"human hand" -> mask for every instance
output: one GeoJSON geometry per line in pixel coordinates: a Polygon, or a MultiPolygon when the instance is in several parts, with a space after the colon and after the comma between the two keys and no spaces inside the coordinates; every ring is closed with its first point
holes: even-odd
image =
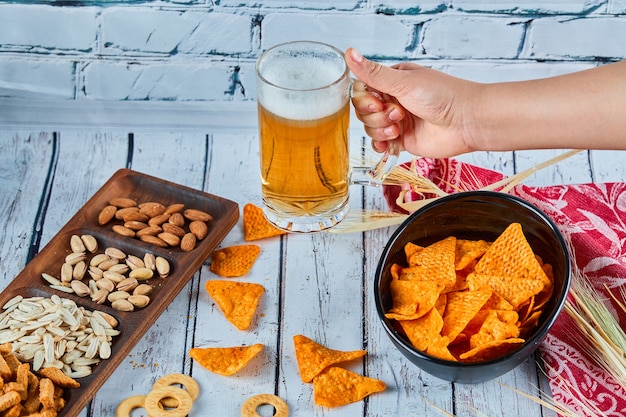
{"type": "Polygon", "coordinates": [[[479,91],[479,84],[455,78],[437,71],[414,64],[404,63],[390,67],[386,67],[366,59],[351,47],[345,54],[346,62],[351,70],[358,79],[354,84],[352,101],[358,119],[363,122],[366,132],[372,139],[372,147],[379,152],[384,152],[391,146],[399,147],[415,155],[439,158],[452,156],[476,150],[474,143],[474,131],[476,127],[472,117],[472,108],[473,98],[479,91]]]}

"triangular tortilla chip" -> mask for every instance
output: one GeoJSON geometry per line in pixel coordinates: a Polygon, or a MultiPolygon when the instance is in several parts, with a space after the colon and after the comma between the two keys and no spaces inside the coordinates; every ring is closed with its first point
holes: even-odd
{"type": "Polygon", "coordinates": [[[208,280],[205,286],[208,293],[216,302],[227,319],[240,330],[244,330],[249,327],[256,311],[260,297],[266,291],[262,285],[254,283],[246,283],[227,280],[208,280]]]}
{"type": "Polygon", "coordinates": [[[541,281],[531,278],[523,278],[512,276],[501,276],[472,273],[467,278],[470,290],[482,287],[486,285],[490,287],[512,305],[513,309],[517,309],[521,305],[533,296],[539,293],[543,289],[544,285],[541,281]]]}
{"type": "Polygon", "coordinates": [[[468,362],[475,362],[494,359],[517,349],[519,345],[525,342],[525,340],[520,338],[509,338],[511,339],[493,341],[482,345],[461,354],[460,353],[460,359],[468,362]]]}
{"type": "Polygon", "coordinates": [[[345,351],[333,350],[319,344],[303,335],[295,335],[293,338],[296,356],[302,381],[306,383],[310,382],[326,368],[334,364],[351,360],[362,357],[366,354],[366,350],[345,351]]]}
{"type": "MultiPolygon", "coordinates": [[[[503,340],[511,338],[517,338],[520,334],[520,329],[517,327],[518,315],[515,311],[481,310],[473,320],[480,321],[480,324],[476,323],[477,331],[470,336],[469,345],[470,349],[474,348],[492,341],[503,340]]],[[[466,328],[465,331],[474,324],[471,321],[466,328]]]]}
{"type": "Polygon", "coordinates": [[[464,270],[470,266],[482,256],[483,256],[492,243],[482,240],[475,241],[462,239],[457,239],[456,243],[455,258],[455,270],[464,270]]]}
{"type": "Polygon", "coordinates": [[[259,246],[252,244],[250,245],[242,245],[227,247],[217,250],[213,254],[210,269],[213,273],[223,277],[241,277],[249,272],[259,255],[261,250],[259,246]]]}
{"type": "Polygon", "coordinates": [[[494,241],[486,252],[475,266],[475,272],[481,274],[503,276],[513,276],[538,280],[547,285],[551,282],[550,281],[536,257],[522,230],[522,226],[518,223],[511,223],[499,237],[494,241]]]}
{"type": "Polygon", "coordinates": [[[444,283],[444,285],[451,285],[456,282],[455,261],[455,256],[456,238],[452,236],[429,245],[421,250],[417,251],[407,258],[409,267],[402,269],[400,279],[411,280],[431,280],[444,283]]]}
{"type": "Polygon", "coordinates": [[[443,320],[436,308],[432,308],[430,311],[420,318],[413,320],[400,320],[398,322],[409,340],[416,349],[424,351],[437,339],[440,337],[440,333],[443,325],[443,320]]]}
{"type": "Polygon", "coordinates": [[[390,290],[393,306],[385,315],[388,319],[407,320],[417,319],[427,313],[430,309],[434,307],[444,286],[443,284],[430,281],[414,281],[392,280],[390,283],[390,290]]]}
{"type": "Polygon", "coordinates": [[[444,322],[441,334],[447,337],[452,341],[457,337],[490,297],[492,293],[492,289],[486,286],[476,290],[448,293],[447,305],[443,317],[444,322]]]}
{"type": "Polygon", "coordinates": [[[250,241],[262,239],[280,235],[288,233],[287,232],[272,225],[265,217],[261,208],[251,203],[249,203],[243,206],[243,218],[244,238],[246,241],[250,241]]]}
{"type": "Polygon", "coordinates": [[[202,366],[208,370],[217,374],[228,376],[232,375],[239,371],[253,359],[263,348],[264,344],[256,344],[249,346],[232,347],[218,348],[192,348],[189,352],[189,356],[196,361],[202,366]]]}
{"type": "Polygon", "coordinates": [[[313,379],[314,391],[314,400],[316,405],[328,407],[336,407],[345,405],[359,401],[369,395],[385,390],[386,384],[382,381],[376,379],[363,376],[339,367],[331,367],[313,379]]]}

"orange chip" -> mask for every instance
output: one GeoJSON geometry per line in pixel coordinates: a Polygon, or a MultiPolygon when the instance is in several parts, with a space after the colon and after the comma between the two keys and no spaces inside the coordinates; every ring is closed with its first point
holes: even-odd
{"type": "Polygon", "coordinates": [[[449,293],[446,308],[443,317],[444,322],[441,334],[453,340],[457,337],[490,297],[492,292],[491,288],[486,286],[479,289],[459,292],[449,293]]]}
{"type": "Polygon", "coordinates": [[[478,332],[470,336],[469,344],[470,350],[494,341],[503,340],[511,338],[516,338],[520,335],[520,331],[516,324],[518,317],[517,313],[513,311],[506,311],[490,310],[485,312],[485,316],[482,320],[478,332]]]}
{"type": "Polygon", "coordinates": [[[523,233],[520,223],[512,223],[505,230],[491,245],[475,266],[475,272],[481,274],[503,276],[512,276],[539,280],[546,285],[550,282],[523,233]]]}
{"type": "Polygon", "coordinates": [[[227,280],[208,280],[205,286],[208,293],[216,302],[227,319],[240,330],[244,330],[249,327],[256,311],[259,300],[265,290],[262,285],[254,283],[246,283],[227,280]]]}
{"type": "Polygon", "coordinates": [[[423,247],[418,245],[411,242],[409,242],[404,246],[404,250],[406,258],[406,259],[410,259],[412,255],[416,254],[424,249],[423,247]]]}
{"type": "Polygon", "coordinates": [[[455,357],[450,351],[448,347],[450,343],[450,339],[444,336],[440,336],[427,348],[426,353],[437,358],[450,361],[458,361],[455,357]]]}
{"type": "Polygon", "coordinates": [[[249,272],[259,255],[261,250],[259,246],[251,244],[252,245],[242,245],[223,248],[215,251],[212,256],[212,261],[210,266],[210,270],[217,275],[224,277],[241,277],[249,272]]]}
{"type": "Polygon", "coordinates": [[[483,306],[482,309],[485,310],[514,310],[513,306],[509,302],[496,292],[494,291],[491,296],[483,306]]]}
{"type": "Polygon", "coordinates": [[[437,339],[440,337],[440,333],[443,325],[443,320],[437,309],[433,308],[430,311],[420,318],[413,320],[402,320],[398,322],[409,340],[416,349],[424,351],[437,339]]]}
{"type": "Polygon", "coordinates": [[[520,338],[509,338],[511,339],[498,340],[484,344],[461,354],[460,355],[460,359],[468,361],[482,361],[492,359],[506,354],[517,348],[517,345],[524,343],[525,340],[520,338]]]}
{"type": "Polygon", "coordinates": [[[531,297],[537,294],[542,290],[544,285],[541,281],[531,278],[524,278],[513,276],[506,276],[488,275],[473,273],[467,277],[470,289],[480,288],[487,285],[500,295],[516,309],[531,297]]]}
{"type": "Polygon", "coordinates": [[[420,265],[426,267],[446,267],[450,264],[454,265],[455,256],[456,238],[452,236],[434,243],[414,253],[411,257],[407,258],[409,266],[420,265]]]}
{"type": "Polygon", "coordinates": [[[336,407],[345,405],[359,401],[369,395],[385,390],[386,384],[380,380],[363,376],[339,367],[330,367],[313,379],[315,404],[327,407],[336,407]]]}
{"type": "Polygon", "coordinates": [[[472,263],[478,260],[487,250],[492,243],[482,240],[474,241],[462,239],[457,239],[455,251],[455,267],[456,271],[465,269],[472,265],[472,263]]]}
{"type": "Polygon", "coordinates": [[[287,232],[272,225],[265,217],[261,208],[251,203],[244,204],[243,213],[243,218],[244,238],[246,241],[250,241],[262,239],[280,235],[288,233],[287,232]]]}
{"type": "Polygon", "coordinates": [[[366,350],[345,351],[333,350],[319,344],[303,335],[295,335],[293,338],[296,356],[302,381],[308,383],[312,380],[325,369],[331,365],[352,360],[358,358],[362,357],[366,354],[366,350]]]}
{"type": "Polygon", "coordinates": [[[217,374],[228,376],[235,374],[248,364],[263,348],[264,344],[256,344],[248,346],[217,348],[191,348],[188,355],[202,366],[208,370],[217,374]]]}
{"type": "Polygon", "coordinates": [[[444,286],[443,284],[429,281],[414,281],[392,280],[390,283],[390,291],[392,298],[393,306],[385,315],[388,319],[407,320],[417,319],[427,313],[430,309],[434,307],[444,286]]]}

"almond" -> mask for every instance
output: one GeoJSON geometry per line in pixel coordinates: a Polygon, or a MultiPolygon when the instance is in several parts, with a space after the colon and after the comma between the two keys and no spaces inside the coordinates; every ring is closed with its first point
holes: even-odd
{"type": "Polygon", "coordinates": [[[183,228],[173,224],[169,223],[163,223],[162,226],[163,231],[178,236],[176,237],[182,238],[185,234],[186,233],[184,229],[183,228]]]}
{"type": "Polygon", "coordinates": [[[129,208],[124,208],[118,209],[116,213],[115,214],[115,218],[119,220],[123,220],[125,216],[127,216],[131,213],[135,213],[139,212],[139,208],[137,207],[127,207],[129,208]]]}
{"type": "Polygon", "coordinates": [[[169,220],[168,221],[169,223],[180,227],[184,226],[185,222],[185,220],[182,214],[180,213],[175,213],[171,215],[169,220]]]}
{"type": "Polygon", "coordinates": [[[101,226],[106,224],[110,222],[114,217],[117,211],[116,207],[111,205],[107,205],[109,206],[104,207],[98,216],[98,222],[101,226]]]}
{"type": "Polygon", "coordinates": [[[171,215],[175,213],[178,213],[183,210],[184,206],[184,204],[180,203],[175,203],[177,204],[172,204],[167,207],[165,211],[165,214],[167,214],[171,215]]]}
{"type": "Polygon", "coordinates": [[[143,235],[139,237],[141,241],[142,241],[146,243],[152,244],[156,246],[164,248],[168,247],[167,243],[161,239],[156,236],[148,235],[143,235]]]}
{"type": "Polygon", "coordinates": [[[137,202],[134,200],[130,198],[118,197],[119,198],[114,198],[109,201],[109,204],[120,208],[125,208],[137,206],[137,202]]]}
{"type": "Polygon", "coordinates": [[[163,214],[155,216],[148,220],[148,224],[151,226],[161,226],[161,225],[169,220],[170,214],[163,213],[163,214]]]}
{"type": "Polygon", "coordinates": [[[143,236],[155,236],[162,232],[163,231],[161,227],[157,226],[149,226],[137,231],[136,235],[139,239],[143,236]]]}
{"type": "Polygon", "coordinates": [[[178,246],[180,243],[181,239],[177,236],[171,233],[164,232],[157,235],[157,237],[161,239],[165,242],[170,246],[178,246]]]}
{"type": "Polygon", "coordinates": [[[189,224],[189,228],[190,232],[194,234],[198,240],[202,240],[203,239],[207,236],[208,232],[208,227],[206,223],[201,221],[193,221],[189,224]]]}
{"type": "Polygon", "coordinates": [[[203,211],[196,209],[188,209],[184,211],[184,217],[191,221],[202,221],[206,222],[212,220],[212,216],[209,214],[203,211]]]}
{"type": "Polygon", "coordinates": [[[196,236],[192,233],[191,232],[184,235],[180,242],[180,249],[187,252],[192,250],[195,248],[196,244],[196,236]]]}
{"type": "Polygon", "coordinates": [[[166,208],[163,204],[156,202],[148,202],[139,204],[139,208],[140,212],[145,214],[152,218],[161,214],[165,212],[166,208]]]}

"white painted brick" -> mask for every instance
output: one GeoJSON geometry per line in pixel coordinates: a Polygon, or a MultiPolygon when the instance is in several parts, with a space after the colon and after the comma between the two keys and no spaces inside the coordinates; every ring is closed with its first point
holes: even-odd
{"type": "Polygon", "coordinates": [[[524,26],[518,19],[502,18],[497,19],[479,16],[453,14],[435,18],[424,25],[422,47],[426,56],[433,57],[462,59],[469,58],[475,59],[480,58],[503,58],[508,59],[517,57],[524,35],[524,26]]]}
{"type": "Polygon", "coordinates": [[[359,49],[364,55],[403,56],[406,50],[412,43],[414,31],[414,24],[391,16],[372,14],[308,13],[271,13],[264,17],[262,24],[261,41],[264,50],[276,44],[289,41],[305,39],[323,42],[331,44],[342,50],[352,47],[359,49]]]}
{"type": "Polygon", "coordinates": [[[591,12],[591,11],[598,12],[606,11],[607,0],[577,0],[579,1],[565,0],[537,1],[501,0],[494,1],[482,0],[453,0],[454,8],[460,11],[492,13],[533,14],[577,14],[591,12]]]}
{"type": "Polygon", "coordinates": [[[135,64],[116,62],[92,62],[83,69],[84,89],[84,97],[99,100],[223,100],[232,99],[233,95],[228,92],[234,68],[225,64],[173,63],[151,63],[135,64]]]}
{"type": "Polygon", "coordinates": [[[0,50],[11,50],[15,51],[24,50],[37,53],[47,53],[51,50],[72,50],[80,52],[92,51],[96,45],[97,19],[99,9],[94,7],[68,8],[53,7],[44,5],[26,5],[6,4],[0,6],[0,50]]]}
{"type": "Polygon", "coordinates": [[[626,17],[589,17],[582,19],[546,18],[533,21],[530,27],[524,57],[539,59],[566,59],[579,60],[592,59],[596,57],[609,58],[626,58],[626,49],[624,40],[626,39],[626,17]]]}
{"type": "Polygon", "coordinates": [[[4,57],[0,56],[0,96],[7,97],[37,97],[48,96],[57,98],[68,99],[74,98],[74,88],[73,63],[68,60],[59,59],[49,60],[15,57],[4,57]]]}
{"type": "Polygon", "coordinates": [[[444,65],[438,64],[438,69],[457,77],[483,83],[506,82],[511,82],[537,79],[566,74],[589,69],[596,66],[594,64],[586,63],[533,63],[525,62],[519,63],[514,61],[500,62],[477,62],[453,61],[444,65]]]}
{"type": "Polygon", "coordinates": [[[166,11],[139,7],[137,8],[113,8],[103,11],[103,42],[105,54],[151,53],[164,54],[187,53],[199,54],[214,53],[227,54],[246,53],[251,51],[251,18],[247,16],[207,11],[166,11]]]}
{"type": "Polygon", "coordinates": [[[261,7],[271,9],[288,9],[311,10],[353,10],[358,8],[361,2],[360,0],[343,0],[323,1],[311,0],[307,1],[295,0],[219,0],[219,5],[227,7],[252,7],[256,8],[261,7]]]}
{"type": "Polygon", "coordinates": [[[392,13],[397,15],[404,14],[412,14],[442,12],[448,9],[448,3],[451,1],[439,0],[422,1],[408,0],[387,0],[369,6],[370,8],[374,8],[383,12],[392,13]]]}

